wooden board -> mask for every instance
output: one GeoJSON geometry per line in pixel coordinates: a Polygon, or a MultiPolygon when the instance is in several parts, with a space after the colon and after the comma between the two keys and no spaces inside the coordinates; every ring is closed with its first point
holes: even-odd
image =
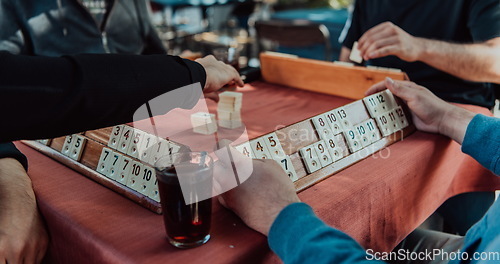
{"type": "MultiPolygon", "coordinates": [[[[266,157],[277,160],[294,182],[297,191],[300,191],[346,168],[407,136],[415,130],[410,118],[410,113],[400,100],[386,90],[379,93],[282,128],[252,140],[249,142],[260,142],[267,150],[266,157]],[[368,136],[362,133],[368,126],[370,134],[380,136],[367,141],[368,136]],[[321,123],[334,116],[337,121],[330,121],[327,126],[321,128],[321,123]],[[393,128],[381,122],[394,117],[393,128]],[[279,151],[273,150],[268,140],[278,143],[279,151]],[[404,117],[404,122],[398,119],[398,113],[404,117]],[[405,124],[401,127],[397,127],[400,121],[405,124]],[[312,157],[313,152],[319,155],[312,157]],[[311,153],[308,159],[306,153],[311,153]]],[[[144,169],[152,167],[152,161],[132,157],[128,150],[121,150],[119,145],[124,135],[113,136],[116,128],[121,126],[122,131],[130,129],[147,136],[152,136],[145,132],[135,129],[128,125],[111,127],[90,131],[71,136],[85,141],[77,158],[62,153],[68,148],[69,136],[56,138],[51,140],[23,141],[27,145],[62,163],[87,177],[156,213],[162,213],[158,195],[148,191],[142,190],[123,177],[111,176],[109,172],[101,171],[99,164],[104,150],[109,149],[113,155],[117,154],[144,169]],[[115,141],[117,145],[111,146],[115,141]]],[[[331,63],[263,54],[263,75],[268,81],[313,91],[344,96],[350,98],[362,98],[368,86],[388,76],[397,79],[404,79],[406,74],[373,69],[335,65],[331,63]]],[[[167,149],[158,150],[157,155],[168,155],[172,150],[171,146],[180,150],[179,144],[169,141],[167,149]]],[[[261,149],[257,148],[247,154],[253,158],[262,158],[261,149]]],[[[149,181],[151,191],[158,186],[149,181]]],[[[252,143],[246,145],[251,147],[252,143]]]]}
{"type": "Polygon", "coordinates": [[[261,71],[263,78],[268,82],[316,92],[334,95],[357,100],[363,98],[366,90],[374,84],[383,80],[387,77],[391,77],[395,80],[403,80],[407,79],[406,73],[401,72],[397,72],[393,69],[373,68],[369,68],[358,66],[349,66],[341,65],[331,62],[300,58],[296,58],[289,56],[280,56],[273,53],[260,53],[261,71]]]}

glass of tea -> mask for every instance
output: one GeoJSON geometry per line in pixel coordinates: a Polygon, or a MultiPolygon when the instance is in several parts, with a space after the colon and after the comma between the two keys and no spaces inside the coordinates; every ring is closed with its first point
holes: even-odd
{"type": "Polygon", "coordinates": [[[213,176],[213,162],[210,156],[205,152],[184,152],[162,157],[155,163],[156,174],[158,181],[158,185],[163,213],[164,223],[169,242],[174,246],[180,248],[192,248],[206,243],[210,238],[210,233],[212,206],[212,199],[211,199],[213,176]]]}

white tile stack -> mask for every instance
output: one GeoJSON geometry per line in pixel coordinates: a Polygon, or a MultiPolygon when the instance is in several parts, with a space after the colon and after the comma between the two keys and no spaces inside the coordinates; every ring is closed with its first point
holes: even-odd
{"type": "Polygon", "coordinates": [[[204,134],[209,135],[215,133],[217,130],[217,124],[215,116],[215,114],[212,114],[204,112],[197,112],[199,113],[192,114],[191,117],[191,122],[193,127],[193,131],[196,133],[204,134]]]}
{"type": "Polygon", "coordinates": [[[241,116],[242,98],[242,93],[236,92],[226,91],[219,95],[220,100],[219,101],[217,111],[220,128],[221,127],[232,129],[237,128],[242,126],[241,116]]]}

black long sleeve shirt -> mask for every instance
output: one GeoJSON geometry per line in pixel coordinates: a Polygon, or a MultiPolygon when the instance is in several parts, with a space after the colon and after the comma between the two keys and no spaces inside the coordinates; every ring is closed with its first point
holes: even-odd
{"type": "Polygon", "coordinates": [[[20,157],[11,143],[5,143],[12,140],[50,138],[114,125],[132,121],[133,114],[140,106],[159,95],[183,86],[199,82],[203,88],[207,77],[204,68],[198,63],[177,57],[165,55],[118,55],[114,54],[98,55],[87,54],[67,56],[56,58],[14,55],[0,51],[0,118],[2,126],[0,132],[0,157],[20,157]]]}

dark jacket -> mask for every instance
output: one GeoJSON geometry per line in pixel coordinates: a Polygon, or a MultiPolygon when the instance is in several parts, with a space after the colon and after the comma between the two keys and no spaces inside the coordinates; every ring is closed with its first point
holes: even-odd
{"type": "Polygon", "coordinates": [[[149,10],[145,0],[114,0],[108,16],[101,28],[83,5],[77,0],[0,0],[0,50],[5,50],[15,54],[54,56],[82,53],[115,53],[138,54],[154,54],[165,53],[163,46],[150,21],[149,10]]]}
{"type": "MultiPolygon", "coordinates": [[[[25,167],[26,161],[8,140],[51,138],[124,123],[131,122],[135,111],[143,104],[156,97],[174,89],[198,82],[204,87],[207,73],[199,63],[177,57],[165,55],[143,55],[91,54],[60,57],[44,57],[15,55],[5,52],[0,52],[0,118],[1,122],[0,139],[0,158],[7,157],[17,158],[25,167]]],[[[171,107],[182,107],[185,102],[193,101],[188,98],[171,107]]],[[[193,91],[192,97],[199,98],[201,91],[193,91]]]]}

